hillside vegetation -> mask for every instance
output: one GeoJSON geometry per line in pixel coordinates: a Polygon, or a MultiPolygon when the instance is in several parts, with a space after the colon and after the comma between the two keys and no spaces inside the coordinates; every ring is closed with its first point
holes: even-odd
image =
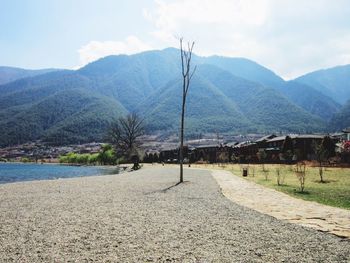
{"type": "Polygon", "coordinates": [[[298,82],[306,84],[318,90],[324,94],[332,98],[338,102],[338,103],[343,104],[350,98],[350,65],[346,65],[342,66],[338,66],[333,68],[315,71],[307,74],[296,79],[298,82]]]}
{"type": "MultiPolygon", "coordinates": [[[[138,112],[145,120],[146,129],[149,133],[160,131],[174,133],[178,133],[181,89],[179,50],[172,48],[159,51],[150,51],[130,56],[122,55],[105,57],[78,70],[43,71],[38,75],[25,78],[19,78],[9,83],[0,85],[0,146],[10,145],[38,139],[54,144],[80,143],[103,140],[110,123],[119,117],[130,112],[138,112]]],[[[327,123],[340,108],[339,104],[313,87],[297,82],[287,82],[268,69],[252,61],[243,58],[207,57],[194,56],[193,61],[198,67],[190,88],[186,111],[186,125],[188,133],[219,132],[243,133],[248,132],[313,132],[326,130],[327,123]]],[[[0,79],[4,78],[0,71],[0,79]]]]}
{"type": "Polygon", "coordinates": [[[350,127],[350,100],[347,101],[347,102],[338,113],[334,115],[330,123],[330,129],[333,131],[338,131],[345,128],[350,127]]]}

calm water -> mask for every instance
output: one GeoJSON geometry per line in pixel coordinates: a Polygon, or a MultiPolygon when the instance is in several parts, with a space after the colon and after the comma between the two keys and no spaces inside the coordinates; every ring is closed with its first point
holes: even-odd
{"type": "Polygon", "coordinates": [[[29,164],[7,163],[0,163],[0,184],[4,183],[8,183],[22,181],[42,180],[47,179],[66,178],[86,176],[99,175],[110,174],[114,174],[118,173],[118,169],[100,167],[82,166],[53,165],[43,164],[29,164]]]}

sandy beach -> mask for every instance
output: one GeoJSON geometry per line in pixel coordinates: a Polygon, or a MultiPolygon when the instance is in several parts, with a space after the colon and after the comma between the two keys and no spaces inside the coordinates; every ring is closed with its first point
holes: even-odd
{"type": "Polygon", "coordinates": [[[140,171],[115,175],[76,178],[6,184],[0,185],[0,262],[350,262],[350,241],[336,236],[282,221],[236,204],[223,196],[218,185],[209,171],[197,170],[185,170],[185,183],[166,190],[178,181],[178,169],[171,167],[144,167],[140,171]]]}

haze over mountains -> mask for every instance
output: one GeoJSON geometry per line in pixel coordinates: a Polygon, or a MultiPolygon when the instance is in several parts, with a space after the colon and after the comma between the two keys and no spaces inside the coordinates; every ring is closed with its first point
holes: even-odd
{"type": "Polygon", "coordinates": [[[23,69],[19,68],[11,67],[0,66],[0,85],[8,83],[16,80],[21,78],[32,77],[34,76],[43,74],[54,71],[57,71],[57,69],[49,69],[31,70],[23,69]]]}
{"type": "Polygon", "coordinates": [[[325,70],[319,70],[302,76],[296,79],[296,81],[303,83],[312,87],[329,96],[339,103],[344,104],[350,97],[350,65],[346,65],[344,66],[340,66],[325,70]]]}
{"type": "MultiPolygon", "coordinates": [[[[179,50],[172,48],[159,51],[149,51],[129,56],[123,55],[105,57],[78,70],[58,70],[29,71],[11,68],[0,67],[0,146],[9,145],[39,139],[55,144],[78,143],[103,140],[110,123],[117,118],[129,112],[137,112],[144,117],[148,133],[157,131],[177,133],[179,125],[181,89],[179,50]]],[[[350,125],[350,103],[344,104],[346,99],[350,99],[350,65],[308,74],[292,81],[285,81],[270,70],[252,61],[242,58],[232,58],[215,56],[209,57],[194,56],[193,65],[197,65],[197,70],[191,84],[187,103],[186,124],[188,134],[211,132],[234,133],[256,132],[260,133],[275,132],[321,132],[341,129],[350,125]]]]}

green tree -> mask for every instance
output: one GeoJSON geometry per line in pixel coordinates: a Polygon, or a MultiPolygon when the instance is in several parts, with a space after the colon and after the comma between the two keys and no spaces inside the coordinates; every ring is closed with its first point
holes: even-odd
{"type": "Polygon", "coordinates": [[[99,153],[93,153],[95,154],[90,154],[89,157],[88,162],[89,164],[93,164],[94,165],[98,163],[99,157],[99,153]]]}
{"type": "Polygon", "coordinates": [[[109,164],[113,165],[116,164],[117,159],[116,156],[115,152],[112,146],[113,145],[108,144],[104,144],[102,147],[101,151],[98,155],[98,161],[103,165],[109,164]]]}
{"type": "Polygon", "coordinates": [[[80,164],[88,164],[89,162],[89,156],[91,155],[87,154],[77,154],[76,158],[76,162],[80,164]]]}

